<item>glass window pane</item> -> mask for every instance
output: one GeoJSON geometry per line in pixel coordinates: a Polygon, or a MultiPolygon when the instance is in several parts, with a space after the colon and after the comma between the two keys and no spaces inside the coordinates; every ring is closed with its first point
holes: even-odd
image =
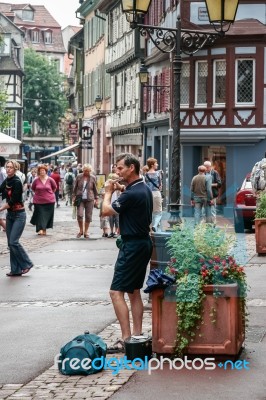
{"type": "Polygon", "coordinates": [[[253,103],[254,101],[254,60],[237,60],[237,103],[253,103]]]}
{"type": "Polygon", "coordinates": [[[180,96],[181,100],[181,104],[185,104],[188,105],[189,103],[189,91],[190,81],[189,83],[190,77],[190,64],[186,62],[183,62],[182,65],[181,75],[180,90],[181,91],[180,96]]]}
{"type": "Polygon", "coordinates": [[[225,104],[226,98],[226,61],[224,60],[214,61],[214,75],[215,73],[214,80],[214,103],[217,104],[225,104]]]}

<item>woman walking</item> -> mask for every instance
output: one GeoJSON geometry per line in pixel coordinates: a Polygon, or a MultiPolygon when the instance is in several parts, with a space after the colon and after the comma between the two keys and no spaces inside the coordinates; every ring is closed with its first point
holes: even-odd
{"type": "Polygon", "coordinates": [[[84,164],[82,173],[77,175],[73,190],[73,199],[74,203],[77,207],[77,219],[79,227],[79,232],[76,237],[79,238],[84,234],[84,238],[89,238],[89,231],[88,233],[90,223],[92,220],[92,214],[94,205],[96,205],[98,201],[98,194],[96,186],[96,181],[95,177],[91,174],[92,168],[90,164],[84,164]],[[85,219],[84,230],[83,227],[83,215],[85,211],[85,219]]]}
{"type": "Polygon", "coordinates": [[[162,214],[162,198],[161,194],[162,184],[161,174],[157,171],[158,167],[158,161],[154,158],[150,157],[147,161],[148,170],[144,176],[147,186],[151,189],[153,197],[153,202],[152,225],[152,229],[154,232],[162,230],[160,228],[162,214]]]}
{"type": "Polygon", "coordinates": [[[6,231],[8,246],[10,250],[10,272],[6,274],[9,277],[16,277],[28,273],[33,266],[33,264],[25,250],[19,242],[19,240],[23,232],[26,222],[26,214],[23,201],[22,202],[23,188],[21,180],[16,174],[18,167],[17,162],[13,160],[9,160],[6,164],[6,171],[7,177],[0,186],[0,192],[6,201],[0,208],[0,212],[7,209],[6,226],[6,231]]]}
{"type": "Polygon", "coordinates": [[[36,232],[40,235],[46,235],[46,230],[53,227],[54,213],[55,197],[55,193],[57,186],[55,182],[47,173],[48,169],[46,165],[39,165],[37,169],[37,178],[35,178],[32,184],[32,189],[34,193],[33,199],[34,211],[30,223],[36,226],[36,232]]]}

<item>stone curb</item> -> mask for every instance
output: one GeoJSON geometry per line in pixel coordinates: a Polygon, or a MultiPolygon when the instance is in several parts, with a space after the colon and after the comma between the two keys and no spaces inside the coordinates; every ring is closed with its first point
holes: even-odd
{"type": "MultiPolygon", "coordinates": [[[[25,385],[13,384],[0,385],[0,400],[18,400],[16,399],[27,400],[56,399],[67,400],[72,399],[79,400],[83,399],[86,400],[91,399],[104,400],[109,398],[126,383],[135,372],[135,369],[129,370],[123,369],[117,374],[110,370],[104,370],[96,374],[85,376],[67,376],[63,375],[58,371],[57,367],[53,365],[47,370],[25,385]]],[[[99,334],[109,347],[114,342],[120,337],[120,327],[117,321],[103,329],[99,334]]],[[[150,334],[151,322],[151,312],[145,309],[143,323],[143,332],[150,334]]],[[[124,354],[119,353],[117,354],[107,355],[107,359],[116,358],[123,358],[124,354]]]]}

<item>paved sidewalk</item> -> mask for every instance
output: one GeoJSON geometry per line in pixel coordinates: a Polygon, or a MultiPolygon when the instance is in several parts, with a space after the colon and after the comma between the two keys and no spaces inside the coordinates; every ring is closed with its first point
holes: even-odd
{"type": "MultiPolygon", "coordinates": [[[[230,395],[223,397],[223,391],[215,395],[215,383],[212,382],[213,386],[208,388],[209,395],[203,390],[199,392],[197,397],[191,397],[187,391],[193,382],[188,374],[182,372],[183,386],[178,389],[175,382],[175,376],[172,371],[161,371],[152,379],[143,373],[124,369],[117,374],[109,370],[85,377],[79,376],[73,377],[61,375],[55,365],[50,368],[25,385],[10,384],[0,385],[0,400],[5,399],[11,400],[20,399],[25,400],[58,399],[66,400],[71,399],[109,399],[112,395],[114,399],[136,399],[141,397],[145,399],[159,399],[163,396],[168,399],[189,399],[195,398],[199,400],[208,399],[231,399],[230,395]],[[130,379],[134,374],[134,379],[130,379]]],[[[238,245],[236,249],[237,258],[244,260],[252,281],[252,271],[263,271],[261,286],[259,289],[257,281],[252,290],[248,303],[251,316],[252,325],[259,328],[258,320],[262,317],[261,330],[250,332],[249,340],[253,343],[257,335],[260,356],[266,355],[265,347],[265,309],[266,303],[265,296],[260,296],[264,291],[265,285],[266,257],[257,257],[255,251],[254,232],[238,236],[238,245]]],[[[64,222],[69,219],[69,208],[63,207],[57,214],[55,226],[52,235],[54,240],[74,240],[77,230],[76,221],[73,221],[73,225],[68,223],[66,232],[64,222]]],[[[108,345],[120,337],[120,329],[117,320],[98,333],[108,345]]],[[[40,244],[39,240],[32,241],[32,228],[28,223],[22,241],[28,249],[36,249],[40,244]]],[[[91,239],[101,239],[99,224],[98,211],[95,209],[91,231],[91,239]]],[[[145,311],[143,331],[151,334],[151,312],[150,307],[147,303],[145,311]]],[[[5,247],[4,233],[0,232],[0,253],[4,254],[9,251],[5,247]]],[[[252,347],[249,343],[244,353],[254,358],[258,356],[252,354],[252,347]]],[[[256,400],[265,400],[266,396],[252,396],[252,391],[249,397],[239,397],[243,399],[252,397],[256,400]]],[[[51,237],[42,238],[43,247],[49,244],[51,237]]],[[[254,382],[262,387],[265,383],[260,378],[260,384],[254,376],[254,382]]],[[[219,218],[219,225],[231,223],[219,218]]],[[[120,358],[123,354],[108,356],[108,359],[115,357],[120,358]]]]}

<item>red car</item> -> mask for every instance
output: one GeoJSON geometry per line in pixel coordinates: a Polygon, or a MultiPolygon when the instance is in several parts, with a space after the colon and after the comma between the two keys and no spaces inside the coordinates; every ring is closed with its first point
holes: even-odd
{"type": "Polygon", "coordinates": [[[245,178],[240,189],[237,192],[235,197],[234,208],[234,225],[236,233],[244,233],[244,229],[248,229],[251,230],[254,223],[254,220],[256,208],[256,197],[253,192],[250,177],[250,172],[245,178]]]}

